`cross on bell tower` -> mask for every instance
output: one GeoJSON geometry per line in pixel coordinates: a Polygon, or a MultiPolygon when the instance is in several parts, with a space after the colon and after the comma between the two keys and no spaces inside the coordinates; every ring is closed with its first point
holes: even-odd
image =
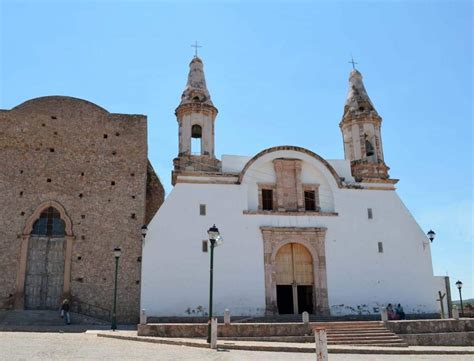
{"type": "Polygon", "coordinates": [[[352,54],[351,57],[351,61],[350,61],[347,63],[351,63],[353,68],[354,71],[355,69],[355,64],[359,64],[358,63],[354,61],[352,54]]]}
{"type": "Polygon", "coordinates": [[[190,46],[195,48],[195,53],[194,57],[196,57],[197,59],[198,55],[198,48],[202,48],[202,46],[197,44],[199,43],[196,41],[194,42],[196,43],[190,46]]]}

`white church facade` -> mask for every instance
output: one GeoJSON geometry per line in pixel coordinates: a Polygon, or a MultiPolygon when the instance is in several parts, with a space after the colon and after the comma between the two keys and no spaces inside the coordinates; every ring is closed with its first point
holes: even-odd
{"type": "Polygon", "coordinates": [[[396,179],[390,179],[383,155],[380,118],[366,92],[361,75],[356,69],[350,73],[349,92],[340,126],[344,142],[345,160],[327,160],[310,150],[294,146],[278,146],[263,150],[255,156],[224,155],[220,161],[214,155],[214,123],[217,113],[206,86],[201,58],[195,57],[191,62],[187,85],[176,113],[179,129],[179,155],[174,160],[173,189],[148,226],[148,234],[143,248],[141,306],[149,316],[204,316],[208,310],[209,294],[209,256],[207,244],[207,231],[214,223],[219,229],[225,243],[215,249],[214,272],[214,314],[221,314],[228,308],[233,315],[254,316],[300,313],[306,311],[318,315],[377,314],[387,303],[402,303],[406,313],[433,313],[438,311],[437,292],[445,288],[433,273],[429,240],[395,192],[396,179]],[[190,145],[196,140],[201,142],[200,154],[194,155],[190,145]]]}

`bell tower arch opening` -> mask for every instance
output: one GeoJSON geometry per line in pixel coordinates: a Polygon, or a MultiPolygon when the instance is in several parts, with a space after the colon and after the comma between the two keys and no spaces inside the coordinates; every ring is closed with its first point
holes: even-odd
{"type": "Polygon", "coordinates": [[[201,155],[202,153],[202,129],[200,125],[194,124],[191,129],[191,154],[194,155],[201,155]]]}

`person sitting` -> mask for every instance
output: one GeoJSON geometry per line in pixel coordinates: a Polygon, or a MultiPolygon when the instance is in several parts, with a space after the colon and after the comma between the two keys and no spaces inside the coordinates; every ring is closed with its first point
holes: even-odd
{"type": "Polygon", "coordinates": [[[387,312],[388,320],[395,320],[396,318],[396,314],[391,303],[389,303],[386,308],[387,312]]]}
{"type": "Polygon", "coordinates": [[[400,305],[402,304],[398,304],[398,306],[397,306],[395,311],[396,311],[397,318],[401,320],[404,320],[406,318],[405,313],[402,306],[400,305]]]}

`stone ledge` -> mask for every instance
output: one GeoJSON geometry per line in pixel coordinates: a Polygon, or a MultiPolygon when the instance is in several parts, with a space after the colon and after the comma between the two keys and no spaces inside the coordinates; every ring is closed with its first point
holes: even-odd
{"type": "Polygon", "coordinates": [[[414,320],[392,321],[385,322],[385,327],[395,333],[400,335],[407,334],[422,334],[454,332],[474,332],[474,319],[468,319],[464,318],[459,320],[449,319],[427,320],[414,320]]]}
{"type": "Polygon", "coordinates": [[[340,215],[336,212],[325,212],[305,211],[300,212],[298,211],[265,211],[261,210],[257,211],[252,211],[244,210],[243,213],[245,215],[263,215],[286,216],[336,216],[340,215]]]}
{"type": "MultiPolygon", "coordinates": [[[[328,352],[336,354],[412,354],[427,355],[432,354],[447,355],[456,354],[463,355],[474,354],[474,347],[468,347],[407,347],[398,348],[396,347],[373,347],[351,346],[328,346],[328,352]]],[[[248,341],[242,342],[236,341],[232,342],[224,341],[218,341],[218,348],[221,349],[284,352],[311,353],[315,353],[315,346],[311,343],[301,344],[287,343],[283,344],[279,343],[254,342],[248,341]]],[[[173,345],[178,345],[203,348],[210,348],[204,339],[174,338],[146,337],[136,335],[136,332],[117,332],[107,331],[109,332],[98,333],[97,336],[102,337],[134,341],[173,345]]]]}
{"type": "Polygon", "coordinates": [[[470,346],[474,345],[474,332],[447,332],[445,333],[433,333],[411,334],[399,334],[398,336],[402,338],[409,346],[434,346],[432,345],[441,346],[470,346]]]}

